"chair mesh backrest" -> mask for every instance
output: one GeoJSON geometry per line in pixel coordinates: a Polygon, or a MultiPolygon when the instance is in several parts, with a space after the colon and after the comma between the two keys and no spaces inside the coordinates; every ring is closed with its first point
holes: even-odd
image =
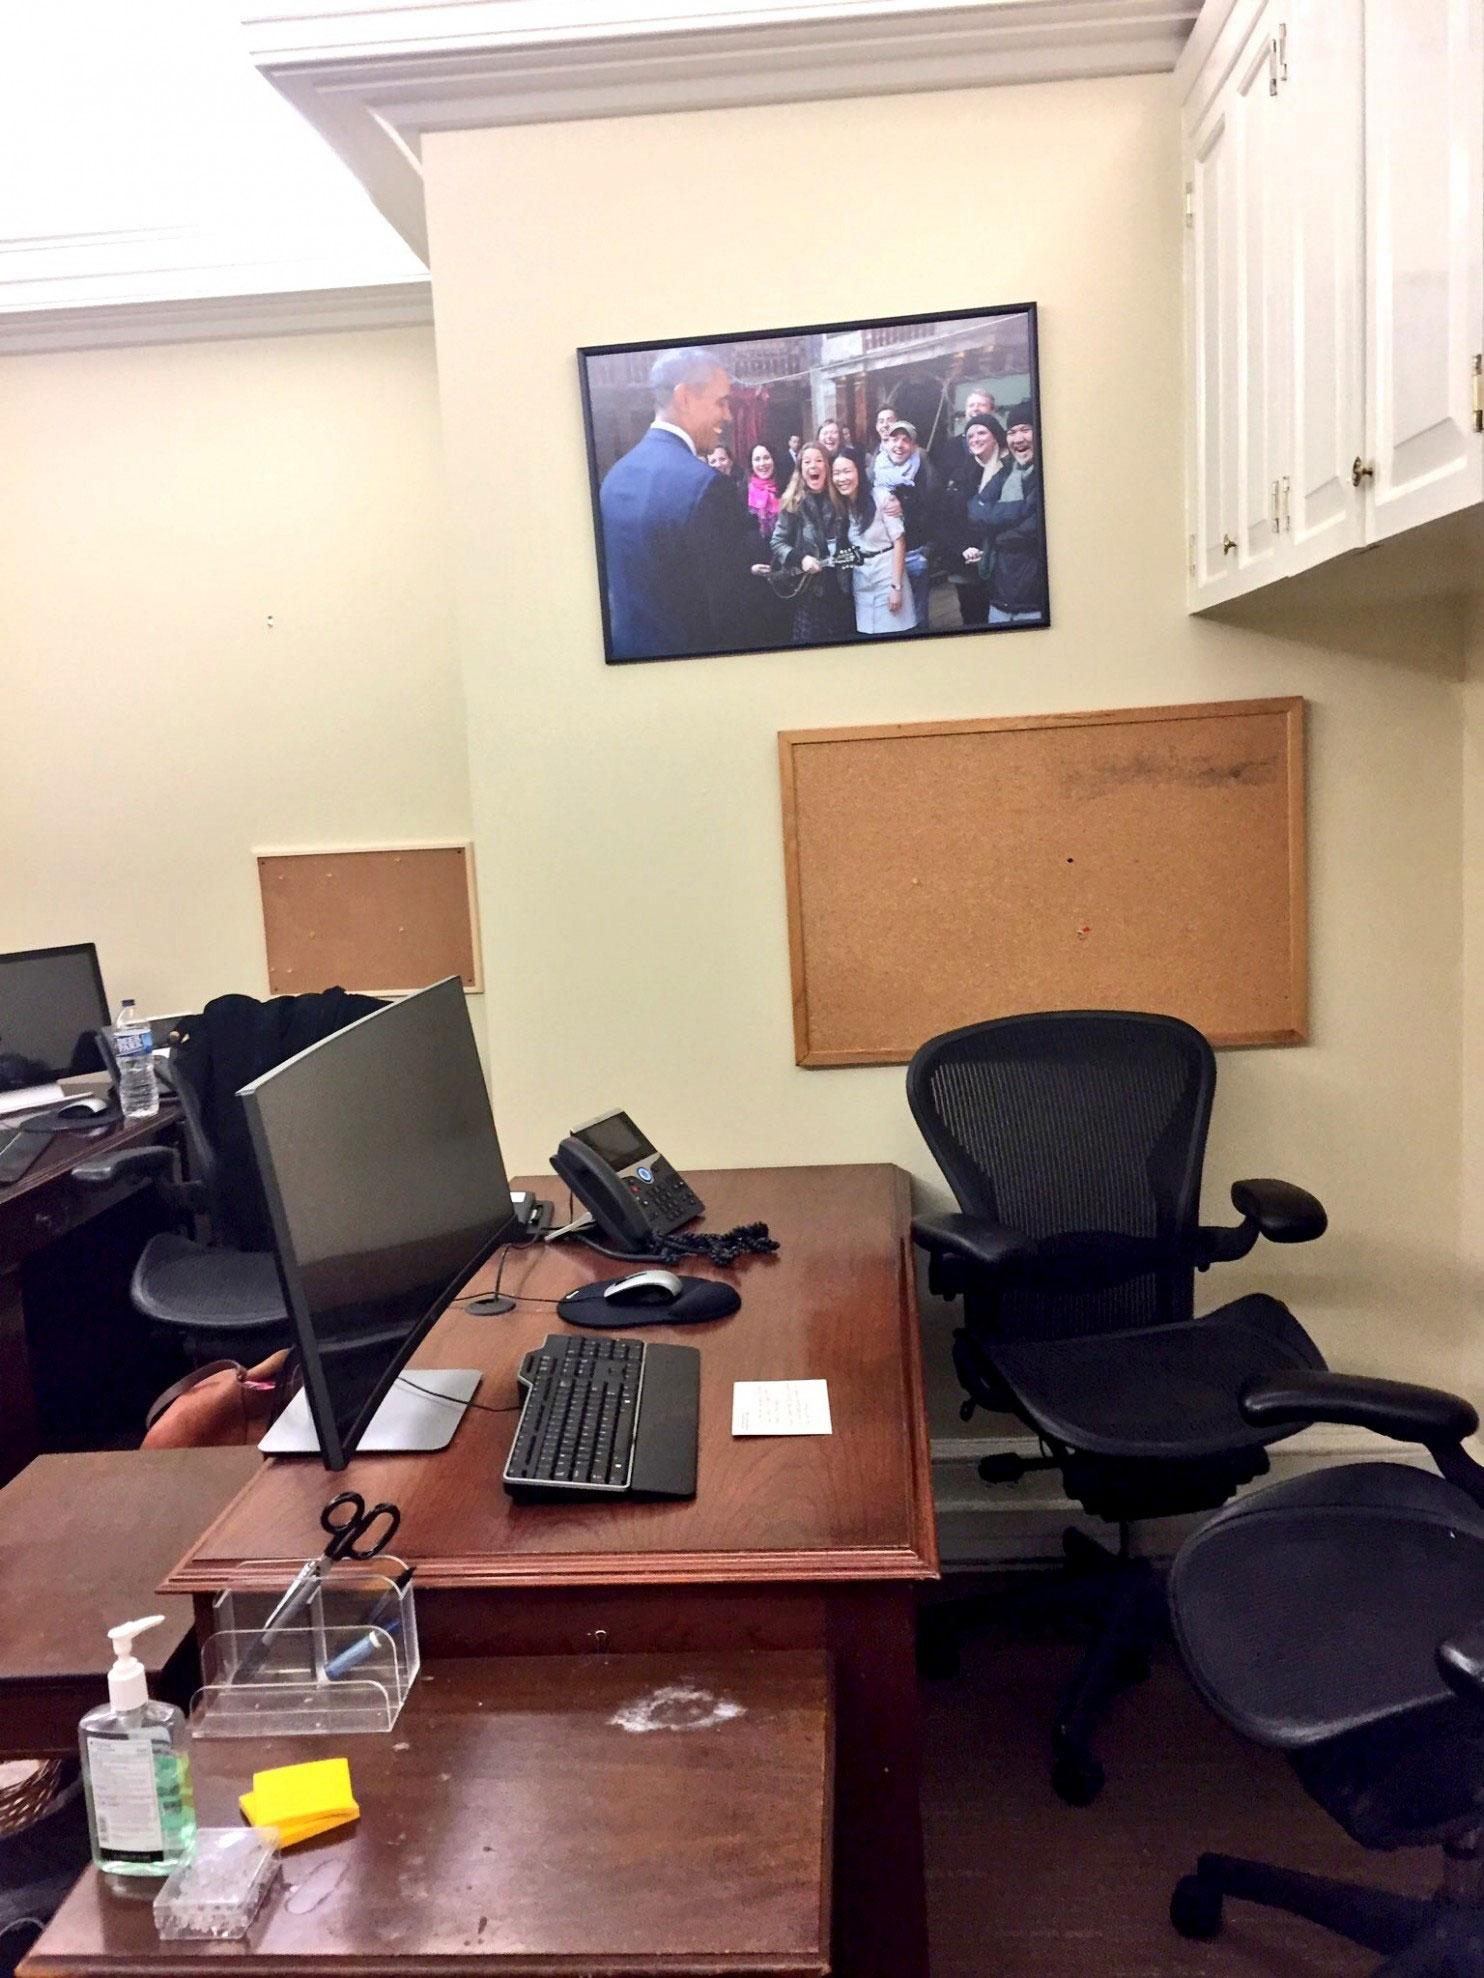
{"type": "MultiPolygon", "coordinates": [[[[1170,1242],[1192,1232],[1198,1218],[1201,1172],[1215,1078],[1214,1053],[1199,1032],[1172,1017],[1112,1012],[1059,1012],[1015,1017],[979,1024],[933,1039],[919,1050],[908,1069],[908,1097],[918,1125],[964,1212],[982,1214],[1039,1240],[1097,1234],[1170,1242]]],[[[1191,1304],[1189,1262],[1109,1289],[1056,1298],[1055,1331],[1088,1331],[1186,1316],[1191,1304]]],[[[1018,1331],[1045,1295],[1015,1292],[1004,1301],[1003,1320],[1018,1331]]]]}

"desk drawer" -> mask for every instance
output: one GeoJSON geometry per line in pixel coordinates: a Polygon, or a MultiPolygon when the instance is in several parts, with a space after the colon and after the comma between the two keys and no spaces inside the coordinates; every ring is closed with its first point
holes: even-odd
{"type": "Polygon", "coordinates": [[[37,1250],[61,1238],[149,1184],[143,1180],[122,1181],[106,1191],[85,1190],[68,1174],[10,1201],[0,1201],[0,1269],[13,1268],[37,1250]]]}

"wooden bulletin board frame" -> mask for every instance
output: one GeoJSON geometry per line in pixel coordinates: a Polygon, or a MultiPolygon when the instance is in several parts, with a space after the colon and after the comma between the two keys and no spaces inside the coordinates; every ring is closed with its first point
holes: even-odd
{"type": "Polygon", "coordinates": [[[1185,1016],[1220,1046],[1292,1045],[1308,1041],[1305,701],[1287,698],[797,731],[778,735],[796,1062],[803,1068],[906,1063],[926,1037],[962,1024],[1036,1007],[1149,1007],[1185,1016]],[[1011,860],[1022,859],[1019,934],[968,958],[958,1009],[940,979],[965,958],[952,947],[994,886],[988,844],[998,822],[1011,860]],[[1156,963],[1136,906],[1119,919],[1119,903],[1146,898],[1155,869],[1162,873],[1161,912],[1173,883],[1187,902],[1169,901],[1173,922],[1190,941],[1167,941],[1156,963]],[[1098,927],[1061,921],[1073,894],[1071,846],[1088,849],[1082,870],[1099,889],[1098,927]],[[858,1013],[875,965],[895,947],[909,950],[868,1024],[858,1013]],[[1016,958],[1036,944],[1043,916],[1055,930],[1029,999],[1015,993],[1016,958]],[[1232,1006],[1264,1002],[1261,1022],[1223,1022],[1212,979],[1226,968],[1232,1006]],[[1078,938],[1105,938],[1095,969],[1103,986],[1095,1004],[1078,988],[1086,972],[1078,938]],[[926,738],[946,741],[936,758],[916,750],[888,772],[892,744],[926,738]],[[1107,988],[1121,938],[1129,955],[1130,1001],[1107,988]],[[1253,938],[1221,932],[1223,901],[1248,914],[1253,938]],[[994,763],[996,746],[1029,731],[1045,739],[1041,751],[1018,740],[994,763]],[[1000,765],[1005,769],[1008,811],[996,820],[1000,765]],[[987,755],[966,758],[960,738],[980,738],[987,755]],[[842,1034],[845,1008],[870,1037],[842,1034]],[[964,825],[976,786],[988,808],[964,825]],[[1253,952],[1267,958],[1258,991],[1250,971],[1253,952]],[[1202,986],[1181,1004],[1181,970],[1202,986]],[[1155,842],[1165,828],[1186,837],[1155,842]],[[856,743],[876,752],[846,757],[856,743]]]}
{"type": "Polygon", "coordinates": [[[265,963],[271,995],[338,985],[358,993],[385,996],[405,995],[449,974],[459,974],[467,994],[484,989],[473,843],[468,838],[335,846],[254,848],[263,919],[265,963]]]}

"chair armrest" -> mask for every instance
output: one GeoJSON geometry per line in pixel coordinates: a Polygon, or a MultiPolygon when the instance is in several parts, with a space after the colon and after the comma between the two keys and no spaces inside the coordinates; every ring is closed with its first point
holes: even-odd
{"type": "Polygon", "coordinates": [[[1311,1241],[1323,1234],[1327,1226],[1326,1212],[1314,1196],[1296,1185],[1274,1179],[1249,1179],[1232,1184],[1231,1201],[1244,1218],[1235,1228],[1202,1226],[1197,1233],[1196,1265],[1203,1270],[1213,1263],[1239,1260],[1250,1253],[1260,1236],[1282,1244],[1311,1241]]]}
{"type": "Polygon", "coordinates": [[[1297,1185],[1272,1178],[1260,1178],[1235,1182],[1230,1193],[1233,1205],[1245,1219],[1256,1223],[1259,1233],[1265,1238],[1276,1243],[1298,1243],[1314,1240],[1323,1235],[1327,1227],[1327,1214],[1317,1198],[1297,1185]]]}
{"type": "Polygon", "coordinates": [[[1435,1652],[1435,1663],[1442,1678],[1454,1692],[1466,1701],[1476,1704],[1484,1703],[1484,1622],[1480,1622],[1441,1643],[1435,1652]]]}
{"type": "Polygon", "coordinates": [[[1020,1232],[984,1218],[956,1212],[916,1217],[912,1223],[913,1240],[931,1253],[949,1256],[987,1270],[997,1270],[1009,1263],[1033,1257],[1037,1250],[1036,1242],[1020,1232]]]}
{"type": "Polygon", "coordinates": [[[1244,1419],[1263,1428],[1321,1421],[1363,1427],[1398,1440],[1418,1443],[1428,1447],[1460,1444],[1480,1427],[1477,1412],[1467,1400],[1439,1389],[1388,1380],[1315,1370],[1297,1370],[1278,1376],[1261,1377],[1245,1386],[1239,1400],[1244,1419]]]}
{"type": "Polygon", "coordinates": [[[151,1175],[167,1176],[175,1172],[176,1154],[167,1146],[151,1145],[125,1148],[76,1165],[71,1171],[74,1179],[84,1188],[103,1189],[125,1179],[136,1179],[151,1175]]]}

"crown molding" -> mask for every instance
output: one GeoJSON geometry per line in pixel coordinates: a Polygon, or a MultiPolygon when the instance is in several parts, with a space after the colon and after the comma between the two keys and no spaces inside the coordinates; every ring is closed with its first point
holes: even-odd
{"type": "Polygon", "coordinates": [[[489,126],[1170,71],[1200,11],[1199,0],[667,0],[310,0],[241,0],[249,46],[258,67],[344,157],[384,214],[420,256],[428,256],[419,147],[428,133],[489,126]]]}
{"type": "Polygon", "coordinates": [[[420,282],[129,302],[89,301],[61,307],[0,310],[0,355],[7,355],[191,341],[205,341],[428,325],[432,320],[431,284],[420,282]]]}

